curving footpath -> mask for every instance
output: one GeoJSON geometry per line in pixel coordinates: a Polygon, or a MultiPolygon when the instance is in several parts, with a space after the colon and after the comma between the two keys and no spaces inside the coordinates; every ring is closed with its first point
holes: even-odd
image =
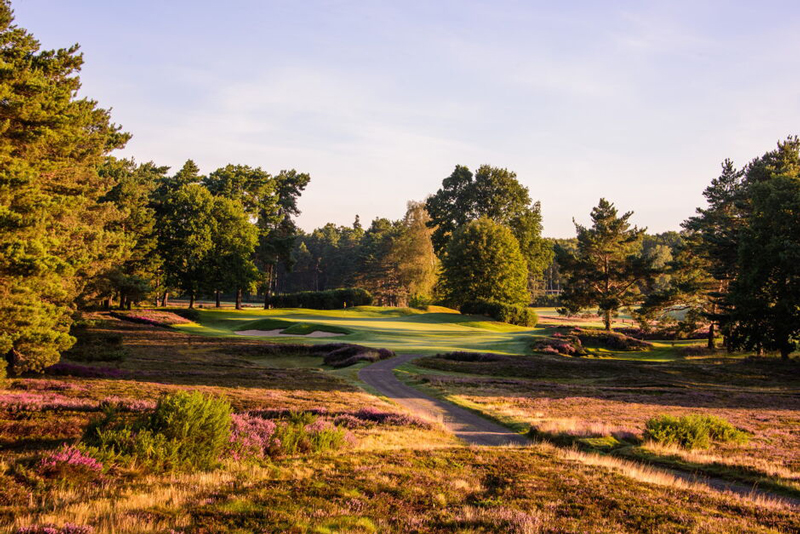
{"type": "Polygon", "coordinates": [[[428,395],[399,381],[393,371],[396,367],[422,356],[407,354],[380,361],[361,369],[358,374],[359,378],[382,394],[416,414],[440,422],[451,432],[469,444],[489,446],[514,445],[528,445],[532,442],[523,436],[512,432],[506,428],[481,417],[474,413],[450,403],[428,395]]]}
{"type": "MultiPolygon", "coordinates": [[[[445,428],[470,445],[492,446],[512,445],[516,446],[531,445],[532,441],[476,414],[446,401],[428,395],[399,381],[394,374],[393,369],[423,355],[405,354],[377,362],[361,369],[358,374],[359,378],[383,395],[406,408],[414,414],[442,423],[445,428]]],[[[747,484],[689,473],[667,468],[658,468],[627,459],[629,463],[642,465],[651,470],[671,475],[689,482],[703,484],[718,491],[726,491],[742,495],[759,496],[784,502],[796,507],[800,507],[800,499],[777,494],[752,487],[747,484]]]]}

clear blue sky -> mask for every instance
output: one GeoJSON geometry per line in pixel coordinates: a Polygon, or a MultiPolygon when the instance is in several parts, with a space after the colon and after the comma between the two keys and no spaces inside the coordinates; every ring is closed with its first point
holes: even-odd
{"type": "Polygon", "coordinates": [[[349,225],[357,213],[365,223],[377,216],[401,218],[407,199],[421,199],[434,192],[457,163],[474,168],[483,163],[512,169],[543,205],[545,236],[574,236],[572,217],[583,223],[601,195],[634,214],[634,222],[655,232],[674,229],[702,203],[701,191],[718,172],[721,160],[729,156],[739,165],[773,147],[778,139],[800,132],[800,6],[797,2],[734,2],[370,1],[205,1],[15,0],[17,23],[31,31],[49,49],[79,42],[85,55],[82,93],[113,109],[113,118],[135,137],[121,154],[178,168],[189,157],[206,173],[228,163],[250,164],[272,172],[291,167],[310,173],[313,179],[302,199],[300,225],[308,231],[329,221],[349,225]]]}

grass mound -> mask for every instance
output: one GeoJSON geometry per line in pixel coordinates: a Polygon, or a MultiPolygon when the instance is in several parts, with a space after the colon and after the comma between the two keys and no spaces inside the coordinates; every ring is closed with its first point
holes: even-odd
{"type": "Polygon", "coordinates": [[[303,336],[316,332],[324,332],[342,334],[350,334],[350,330],[338,326],[294,321],[272,318],[266,318],[246,323],[236,329],[237,332],[249,330],[262,330],[266,331],[275,330],[282,330],[282,334],[303,336]]]}
{"type": "Polygon", "coordinates": [[[333,367],[338,368],[346,367],[363,361],[370,362],[374,362],[392,357],[396,354],[387,349],[374,349],[358,345],[346,344],[329,344],[315,347],[318,351],[327,351],[324,357],[324,363],[333,367]]]}
{"type": "Polygon", "coordinates": [[[646,440],[650,440],[663,445],[676,445],[689,449],[704,449],[709,448],[712,442],[732,443],[745,443],[750,438],[747,433],[738,429],[723,418],[706,415],[693,414],[679,417],[663,415],[647,420],[644,436],[646,440]]]}

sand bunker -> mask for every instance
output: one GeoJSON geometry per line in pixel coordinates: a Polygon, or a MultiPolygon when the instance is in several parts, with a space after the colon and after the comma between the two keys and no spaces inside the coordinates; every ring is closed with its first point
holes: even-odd
{"type": "Polygon", "coordinates": [[[319,331],[315,331],[305,335],[297,334],[284,334],[282,329],[277,329],[273,330],[246,330],[235,332],[239,335],[250,336],[273,337],[308,337],[315,338],[336,337],[346,335],[342,333],[338,333],[319,331]]]}

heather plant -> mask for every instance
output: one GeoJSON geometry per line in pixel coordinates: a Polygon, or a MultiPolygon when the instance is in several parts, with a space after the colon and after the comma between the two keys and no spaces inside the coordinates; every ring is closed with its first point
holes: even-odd
{"type": "Polygon", "coordinates": [[[78,525],[70,523],[66,523],[60,527],[53,525],[34,525],[19,527],[15,532],[15,534],[93,534],[95,531],[93,527],[86,525],[78,525]]]}
{"type": "Polygon", "coordinates": [[[122,370],[113,368],[86,366],[65,362],[61,362],[45,368],[45,373],[50,375],[95,378],[122,378],[126,376],[126,372],[122,370]]]}
{"type": "Polygon", "coordinates": [[[55,479],[72,484],[79,484],[97,479],[103,471],[103,464],[72,445],[66,445],[56,451],[52,452],[41,459],[38,468],[39,474],[48,479],[55,479]]]}
{"type": "Polygon", "coordinates": [[[666,415],[657,416],[647,421],[643,438],[665,445],[676,445],[689,449],[704,449],[710,447],[712,442],[733,443],[745,443],[750,438],[747,433],[736,428],[724,419],[714,416],[695,414],[678,417],[666,415]]]}
{"type": "Polygon", "coordinates": [[[276,437],[275,433],[277,426],[273,421],[248,414],[233,414],[231,418],[231,431],[228,448],[229,455],[236,461],[254,457],[261,458],[278,454],[282,442],[276,437]]]}

